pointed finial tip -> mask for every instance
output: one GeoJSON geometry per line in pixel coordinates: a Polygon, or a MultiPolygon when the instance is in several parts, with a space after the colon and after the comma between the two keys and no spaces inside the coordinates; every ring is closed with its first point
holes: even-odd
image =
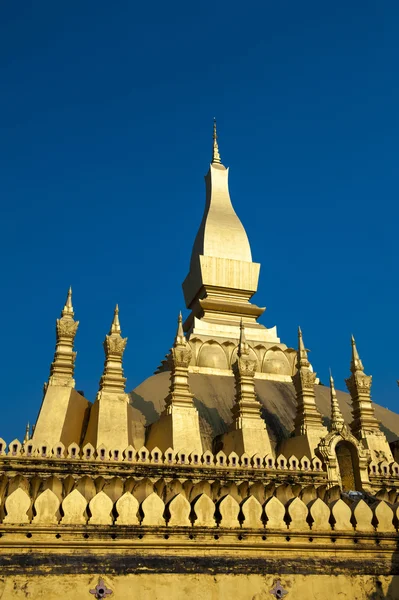
{"type": "Polygon", "coordinates": [[[70,286],[68,290],[66,301],[64,307],[62,311],[61,316],[71,315],[73,316],[72,295],[72,286],[70,286]]]}
{"type": "Polygon", "coordinates": [[[213,145],[212,164],[221,164],[221,159],[219,149],[218,147],[218,143],[217,138],[218,140],[216,124],[216,119],[214,116],[213,131],[213,145]]]}
{"type": "Polygon", "coordinates": [[[117,303],[114,310],[117,315],[119,312],[119,307],[117,303]]]}

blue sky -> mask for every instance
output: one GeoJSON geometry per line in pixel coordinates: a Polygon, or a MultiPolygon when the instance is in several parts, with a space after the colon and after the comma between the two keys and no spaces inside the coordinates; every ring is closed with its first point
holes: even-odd
{"type": "Polygon", "coordinates": [[[1,294],[2,438],[22,437],[26,421],[35,421],[54,349],[54,327],[69,285],[73,285],[75,314],[80,323],[77,338],[76,386],[94,400],[103,365],[102,341],[110,326],[115,303],[119,301],[122,330],[129,339],[124,361],[129,390],[152,373],[172,343],[177,314],[184,306],[181,284],[187,273],[191,248],[204,209],[204,176],[210,160],[213,115],[217,117],[223,164],[230,167],[230,190],[235,207],[249,234],[254,259],[262,264],[259,291],[254,301],[268,308],[261,321],[268,326],[277,325],[282,342],[295,346],[297,325],[301,325],[314,368],[325,382],[331,365],[338,387],[343,390],[350,363],[350,335],[353,331],[367,372],[373,375],[373,400],[395,410],[399,402],[399,379],[398,175],[399,101],[398,62],[399,3],[391,1],[283,2],[151,3],[90,1],[0,3],[0,102],[1,294]]]}

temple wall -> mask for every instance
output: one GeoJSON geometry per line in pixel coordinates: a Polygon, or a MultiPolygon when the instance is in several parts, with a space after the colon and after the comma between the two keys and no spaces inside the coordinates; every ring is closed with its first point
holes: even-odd
{"type": "MultiPolygon", "coordinates": [[[[283,598],[301,600],[352,599],[361,600],[379,599],[396,600],[399,596],[399,577],[342,575],[288,575],[281,577],[277,574],[270,573],[263,575],[223,575],[197,574],[177,575],[173,574],[109,575],[104,578],[105,583],[114,593],[108,597],[116,600],[130,598],[141,600],[164,600],[169,597],[178,600],[203,598],[212,600],[230,598],[250,600],[269,600],[273,598],[271,592],[280,578],[283,589],[289,593],[283,598]]],[[[92,575],[76,575],[51,576],[41,577],[37,575],[0,578],[0,599],[25,600],[30,597],[36,600],[57,600],[70,597],[79,600],[95,598],[90,592],[98,583],[98,578],[92,575]]]]}

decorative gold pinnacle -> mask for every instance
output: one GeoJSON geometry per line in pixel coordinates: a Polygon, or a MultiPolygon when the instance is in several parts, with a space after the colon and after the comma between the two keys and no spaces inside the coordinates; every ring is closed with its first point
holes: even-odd
{"type": "Polygon", "coordinates": [[[181,345],[185,346],[187,343],[184,333],[183,326],[183,322],[181,310],[178,317],[178,325],[177,332],[175,338],[174,347],[178,346],[176,345],[181,345]]]}
{"type": "Polygon", "coordinates": [[[372,377],[365,374],[363,364],[358,353],[354,337],[351,336],[352,353],[350,366],[351,376],[345,381],[352,400],[352,408],[353,420],[350,426],[353,434],[360,440],[366,432],[374,431],[380,433],[379,423],[374,415],[374,410],[371,398],[371,391],[372,377]]]}
{"type": "Polygon", "coordinates": [[[241,318],[240,325],[240,336],[238,350],[238,356],[248,355],[249,353],[249,346],[246,340],[244,324],[243,325],[243,321],[241,318]]]}
{"type": "Polygon", "coordinates": [[[171,349],[171,372],[169,393],[165,401],[167,414],[173,412],[173,406],[190,406],[194,407],[193,400],[193,395],[190,390],[188,378],[188,369],[192,356],[192,352],[183,332],[182,316],[180,311],[178,319],[178,325],[173,347],[171,349]]]}
{"type": "Polygon", "coordinates": [[[117,303],[116,306],[114,310],[114,317],[111,326],[110,330],[109,335],[116,334],[120,334],[121,330],[119,318],[119,308],[117,303]]]}
{"type": "Polygon", "coordinates": [[[71,285],[68,291],[66,302],[61,314],[61,317],[69,315],[72,317],[74,316],[73,308],[72,303],[72,288],[71,285]]]}
{"type": "Polygon", "coordinates": [[[126,379],[123,375],[122,359],[128,338],[122,338],[121,333],[121,329],[119,319],[119,310],[118,305],[115,306],[114,315],[109,334],[105,338],[104,343],[105,361],[103,374],[100,381],[100,391],[104,391],[112,393],[117,393],[121,394],[125,392],[125,387],[126,379]]]}
{"type": "Polygon", "coordinates": [[[297,362],[297,366],[298,368],[302,367],[309,368],[310,364],[308,360],[308,356],[307,351],[304,345],[302,332],[300,327],[298,327],[298,343],[297,362]]]}
{"type": "Polygon", "coordinates": [[[219,151],[218,142],[217,129],[216,122],[216,118],[214,118],[213,131],[213,152],[211,164],[221,164],[221,159],[219,151]]]}
{"type": "Polygon", "coordinates": [[[49,385],[56,385],[74,387],[75,383],[73,378],[76,353],[73,349],[74,340],[79,323],[74,321],[74,315],[72,303],[72,288],[69,288],[65,305],[61,313],[61,318],[56,320],[56,347],[54,359],[50,369],[49,385]]]}
{"type": "Polygon", "coordinates": [[[331,430],[340,431],[343,427],[345,423],[338,403],[336,392],[334,384],[334,380],[330,371],[330,389],[331,411],[331,430]]]}
{"type": "Polygon", "coordinates": [[[25,444],[30,438],[30,426],[29,421],[26,426],[25,434],[23,442],[25,444]]]}
{"type": "Polygon", "coordinates": [[[311,429],[323,429],[322,418],[320,413],[316,407],[314,385],[315,385],[316,375],[311,369],[303,339],[301,328],[299,326],[298,331],[297,369],[297,371],[292,378],[294,386],[296,390],[297,408],[297,412],[294,423],[295,425],[295,435],[302,435],[311,429]]]}
{"type": "Polygon", "coordinates": [[[256,359],[250,357],[249,346],[246,340],[245,331],[242,319],[240,325],[240,336],[237,355],[237,360],[233,366],[233,371],[235,376],[236,390],[235,402],[231,410],[233,415],[235,429],[241,429],[250,421],[259,420],[264,429],[264,423],[261,417],[261,406],[256,396],[254,378],[256,367],[256,359]]]}
{"type": "Polygon", "coordinates": [[[351,338],[352,350],[352,356],[350,368],[351,372],[354,373],[360,371],[364,372],[364,368],[361,360],[358,353],[354,336],[352,334],[351,338]]]}

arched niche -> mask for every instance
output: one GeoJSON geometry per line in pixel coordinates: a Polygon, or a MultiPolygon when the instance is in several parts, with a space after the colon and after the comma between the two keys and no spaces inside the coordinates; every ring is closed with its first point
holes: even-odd
{"type": "Polygon", "coordinates": [[[262,366],[262,372],[272,374],[291,375],[291,366],[286,356],[282,350],[278,348],[272,348],[267,350],[264,356],[262,366]]]}
{"type": "Polygon", "coordinates": [[[341,480],[341,484],[343,491],[347,491],[356,490],[360,491],[362,487],[360,479],[359,460],[356,447],[351,442],[344,440],[338,442],[335,448],[335,452],[337,459],[339,475],[341,480]]]}
{"type": "Polygon", "coordinates": [[[208,341],[210,342],[206,342],[201,346],[198,357],[198,367],[204,367],[227,370],[228,366],[225,352],[220,345],[216,342],[208,341]]]}

